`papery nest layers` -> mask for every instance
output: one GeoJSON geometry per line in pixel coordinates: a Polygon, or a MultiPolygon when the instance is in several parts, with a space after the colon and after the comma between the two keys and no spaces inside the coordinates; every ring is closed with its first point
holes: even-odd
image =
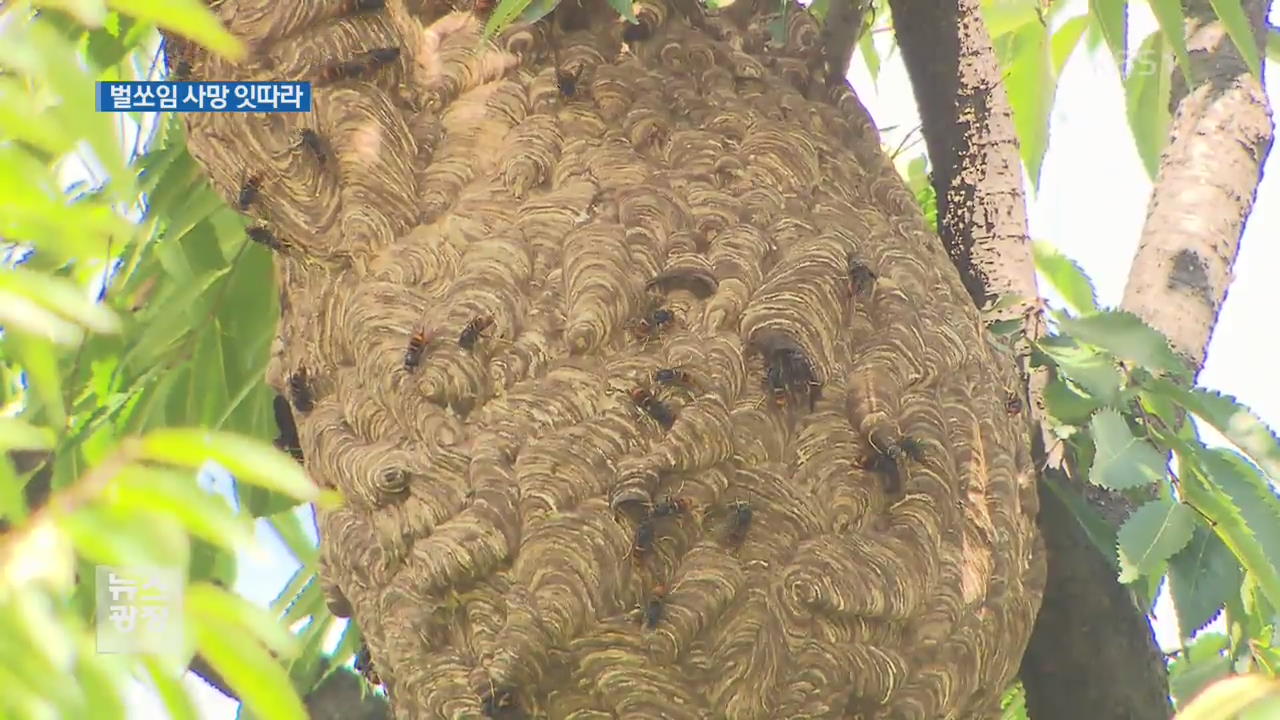
{"type": "Polygon", "coordinates": [[[486,45],[479,42],[482,19],[472,12],[412,3],[221,3],[215,10],[257,53],[240,67],[184,49],[193,79],[312,79],[315,110],[301,115],[188,114],[189,148],[230,202],[238,202],[249,178],[259,185],[244,211],[275,237],[284,311],[268,379],[278,390],[310,401],[293,409],[308,472],[347,495],[347,506],[321,515],[322,577],[331,607],[358,620],[399,717],[890,718],[982,717],[994,711],[1026,644],[1045,579],[1026,420],[1007,411],[1004,392],[1019,382],[1009,358],[993,349],[949,259],[883,152],[866,112],[843,83],[828,88],[819,27],[798,8],[783,18],[785,43],[770,38],[771,18],[745,2],[718,13],[687,3],[643,2],[630,26],[603,2],[574,5],[535,25],[517,25],[486,45]]]}

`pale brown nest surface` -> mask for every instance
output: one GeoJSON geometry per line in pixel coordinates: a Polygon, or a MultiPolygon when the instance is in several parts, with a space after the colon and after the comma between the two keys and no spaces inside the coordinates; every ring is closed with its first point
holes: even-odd
{"type": "Polygon", "coordinates": [[[513,27],[491,44],[479,43],[480,20],[465,10],[395,0],[363,12],[352,2],[225,1],[216,11],[257,53],[243,65],[184,50],[195,79],[309,79],[316,82],[314,112],[303,115],[188,114],[189,148],[231,202],[253,176],[260,187],[247,209],[283,247],[277,254],[283,313],[268,381],[303,403],[295,412],[307,471],[348,498],[347,506],[320,516],[324,583],[333,608],[357,618],[399,718],[964,718],[992,716],[1025,646],[1045,578],[1026,420],[1006,410],[1006,393],[1019,385],[1010,359],[993,349],[949,259],[882,150],[867,114],[847,86],[825,87],[818,27],[804,11],[789,14],[785,46],[768,42],[768,18],[745,0],[716,15],[691,4],[641,3],[633,30],[600,1],[561,9],[553,55],[547,22],[513,27]],[[388,63],[336,67],[377,48],[401,49],[388,63]],[[468,350],[459,340],[470,322],[491,315],[493,323],[468,350]],[[652,374],[666,367],[685,371],[689,383],[659,383],[652,374]],[[297,143],[304,127],[322,140],[320,156],[297,143]]]}

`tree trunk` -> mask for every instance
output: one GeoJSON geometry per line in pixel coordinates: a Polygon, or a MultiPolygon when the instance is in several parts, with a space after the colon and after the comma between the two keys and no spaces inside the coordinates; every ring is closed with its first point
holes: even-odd
{"type": "Polygon", "coordinates": [[[220,5],[230,30],[258,44],[256,65],[236,68],[214,57],[193,57],[197,78],[315,78],[315,112],[308,116],[187,115],[190,149],[230,200],[259,173],[261,193],[249,209],[273,233],[285,302],[269,383],[292,394],[308,471],[348,497],[348,505],[320,517],[324,580],[334,604],[354,611],[399,717],[989,718],[1022,655],[1044,584],[1044,551],[1034,523],[1038,501],[1026,425],[1006,412],[1003,390],[1018,381],[1013,363],[990,348],[960,278],[882,151],[869,117],[845,84],[828,90],[817,26],[799,9],[786,18],[786,46],[768,44],[771,2],[739,1],[717,16],[691,3],[639,3],[640,27],[627,27],[604,2],[557,10],[557,24],[518,27],[482,47],[475,17],[413,2],[337,18],[322,3],[220,5]],[[320,155],[294,145],[303,126],[323,140],[320,155]]]}
{"type": "MultiPolygon", "coordinates": [[[[1189,89],[1181,72],[1175,70],[1170,141],[1162,157],[1147,217],[1121,305],[1170,338],[1173,348],[1197,369],[1202,368],[1212,331],[1229,286],[1241,236],[1253,204],[1262,169],[1274,138],[1271,111],[1261,78],[1252,75],[1208,0],[1189,0],[1184,3],[1188,19],[1187,46],[1197,85],[1189,89]]],[[[1254,29],[1259,58],[1263,56],[1269,0],[1246,0],[1241,4],[1254,29]]]]}
{"type": "Polygon", "coordinates": [[[890,0],[894,16],[907,22],[895,31],[912,83],[931,163],[933,186],[937,195],[940,234],[975,303],[981,306],[995,298],[1009,293],[1031,301],[1038,297],[1028,231],[1021,162],[1010,106],[990,37],[981,18],[979,0],[932,2],[925,0],[890,0]]]}

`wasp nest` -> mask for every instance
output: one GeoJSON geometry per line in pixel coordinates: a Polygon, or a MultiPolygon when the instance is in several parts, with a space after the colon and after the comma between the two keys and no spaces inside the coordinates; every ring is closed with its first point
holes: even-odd
{"type": "Polygon", "coordinates": [[[275,248],[284,309],[269,380],[292,401],[307,471],[349,501],[321,518],[323,577],[334,610],[357,618],[399,718],[961,718],[990,716],[1020,659],[1045,580],[1026,423],[1006,409],[1006,390],[1018,383],[1010,360],[993,349],[950,261],[881,149],[867,114],[844,83],[829,86],[818,26],[803,10],[770,17],[772,3],[743,0],[716,14],[693,2],[641,1],[632,25],[601,2],[567,3],[548,21],[519,25],[482,44],[483,3],[458,8],[405,0],[243,1],[219,4],[217,13],[255,52],[241,65],[182,51],[194,79],[304,79],[316,84],[311,114],[188,114],[189,148],[227,198],[255,218],[254,238],[275,248]]]}

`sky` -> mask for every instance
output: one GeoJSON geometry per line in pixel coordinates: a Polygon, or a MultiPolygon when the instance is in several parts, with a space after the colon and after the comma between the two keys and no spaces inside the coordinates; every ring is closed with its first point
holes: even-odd
{"type": "MultiPolygon", "coordinates": [[[[1103,54],[1089,54],[1082,45],[1064,68],[1051,117],[1050,140],[1039,194],[1027,189],[1030,232],[1034,239],[1048,241],[1081,264],[1096,285],[1101,306],[1117,306],[1122,296],[1128,270],[1145,218],[1152,185],[1143,168],[1125,119],[1124,93],[1113,61],[1103,54]]],[[[1235,277],[1212,339],[1200,385],[1235,396],[1258,413],[1271,428],[1280,428],[1280,386],[1272,366],[1280,348],[1273,315],[1280,306],[1280,284],[1274,280],[1280,260],[1280,148],[1269,157],[1235,268],[1235,277]]],[[[897,128],[884,133],[885,145],[894,149],[919,122],[912,91],[898,54],[882,64],[877,83],[857,55],[849,77],[880,128],[897,128]]],[[[241,557],[237,591],[258,603],[269,604],[298,566],[271,531],[260,525],[258,534],[264,551],[241,557]]],[[[237,705],[194,677],[187,678],[206,720],[227,720],[235,716],[237,705]]],[[[1163,593],[1156,606],[1156,638],[1165,651],[1178,647],[1178,630],[1169,598],[1163,593]]],[[[1130,48],[1135,48],[1157,26],[1143,3],[1130,4],[1130,48]]],[[[139,718],[164,717],[156,700],[139,684],[132,698],[139,718]]],[[[1280,97],[1279,67],[1268,62],[1267,92],[1274,104],[1280,97]]],[[[1068,0],[1059,21],[1085,13],[1087,0],[1068,0]]],[[[1210,429],[1203,430],[1209,443],[1226,443],[1210,429]]],[[[304,513],[307,527],[313,527],[309,511],[304,513]]],[[[876,38],[887,49],[888,35],[876,38]]],[[[920,144],[907,155],[923,152],[920,144]]],[[[1279,8],[1270,19],[1276,24],[1279,8]]]]}

